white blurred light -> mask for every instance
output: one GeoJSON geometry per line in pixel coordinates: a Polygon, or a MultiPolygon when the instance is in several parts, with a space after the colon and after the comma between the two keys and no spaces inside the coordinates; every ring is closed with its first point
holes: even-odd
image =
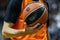
{"type": "Polygon", "coordinates": [[[57,22],[60,21],[60,15],[57,15],[55,19],[57,22]]]}
{"type": "Polygon", "coordinates": [[[57,28],[60,29],[60,22],[57,23],[57,28]]]}
{"type": "Polygon", "coordinates": [[[52,8],[55,9],[57,9],[57,5],[54,3],[53,5],[52,3],[52,8]]]}

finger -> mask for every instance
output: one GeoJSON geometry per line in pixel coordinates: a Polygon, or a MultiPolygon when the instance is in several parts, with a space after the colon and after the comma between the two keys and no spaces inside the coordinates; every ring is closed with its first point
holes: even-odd
{"type": "Polygon", "coordinates": [[[37,27],[37,26],[41,24],[39,23],[38,23],[32,27],[33,29],[37,27]]]}

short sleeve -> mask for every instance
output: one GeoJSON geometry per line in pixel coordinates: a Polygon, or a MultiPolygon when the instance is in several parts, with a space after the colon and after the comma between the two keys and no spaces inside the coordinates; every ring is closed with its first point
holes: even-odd
{"type": "Polygon", "coordinates": [[[8,5],[7,8],[5,17],[5,21],[6,21],[10,22],[15,23],[18,17],[21,10],[21,8],[22,0],[11,0],[8,5]]]}

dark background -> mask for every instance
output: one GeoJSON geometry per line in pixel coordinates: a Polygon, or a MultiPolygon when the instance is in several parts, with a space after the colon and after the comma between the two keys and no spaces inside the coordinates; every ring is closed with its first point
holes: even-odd
{"type": "MultiPolygon", "coordinates": [[[[60,40],[60,0],[43,0],[48,3],[49,7],[49,24],[48,29],[50,36],[50,40],[60,40]]],[[[1,31],[2,31],[2,27],[4,19],[4,17],[6,10],[8,4],[10,0],[0,0],[0,40],[8,40],[10,39],[6,39],[2,38],[1,31]]]]}

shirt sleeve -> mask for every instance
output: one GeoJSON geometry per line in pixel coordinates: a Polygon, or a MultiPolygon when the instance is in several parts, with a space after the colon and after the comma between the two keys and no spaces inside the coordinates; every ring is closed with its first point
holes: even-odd
{"type": "Polygon", "coordinates": [[[21,10],[21,8],[22,0],[11,0],[8,5],[7,8],[5,17],[5,21],[11,22],[14,23],[16,22],[17,18],[18,17],[21,10]]]}

